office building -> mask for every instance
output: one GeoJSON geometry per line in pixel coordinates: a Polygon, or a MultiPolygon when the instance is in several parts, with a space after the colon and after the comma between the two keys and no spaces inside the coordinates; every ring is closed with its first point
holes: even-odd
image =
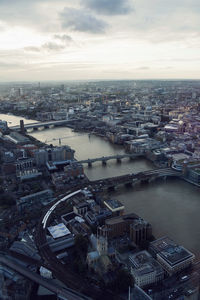
{"type": "Polygon", "coordinates": [[[138,245],[143,241],[145,241],[149,239],[152,235],[152,228],[151,224],[150,224],[144,220],[140,218],[135,220],[134,221],[131,225],[130,223],[130,238],[134,243],[138,245]]]}
{"type": "Polygon", "coordinates": [[[135,282],[139,287],[143,287],[154,283],[158,283],[160,281],[164,278],[164,271],[159,263],[146,251],[142,251],[135,254],[130,255],[129,258],[131,273],[134,278],[135,282]]]}
{"type": "Polygon", "coordinates": [[[165,270],[168,275],[172,275],[190,266],[193,262],[195,258],[194,254],[189,251],[182,246],[177,245],[174,241],[171,240],[167,237],[163,237],[150,243],[149,251],[150,251],[165,270]]]}

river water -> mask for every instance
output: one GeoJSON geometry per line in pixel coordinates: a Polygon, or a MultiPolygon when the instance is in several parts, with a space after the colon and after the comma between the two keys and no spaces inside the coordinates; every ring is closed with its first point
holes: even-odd
{"type": "MultiPolygon", "coordinates": [[[[184,181],[177,179],[167,179],[166,181],[162,180],[157,181],[150,184],[138,185],[129,189],[123,187],[111,194],[111,197],[120,200],[125,206],[127,213],[133,212],[139,215],[151,223],[153,227],[153,232],[156,237],[167,235],[173,239],[178,243],[193,251],[200,258],[200,225],[199,221],[200,213],[200,189],[184,181]]],[[[43,142],[55,145],[59,145],[59,137],[61,140],[61,144],[71,146],[75,151],[75,158],[79,160],[83,159],[113,155],[124,152],[122,147],[110,143],[102,138],[94,136],[89,136],[85,133],[77,133],[68,128],[62,127],[58,127],[45,130],[30,132],[32,136],[43,142]]],[[[107,166],[102,166],[100,162],[94,163],[91,169],[85,166],[85,172],[89,179],[93,180],[101,178],[111,177],[124,174],[152,169],[153,167],[152,163],[144,159],[138,159],[132,162],[128,159],[124,159],[120,165],[113,160],[107,163],[107,166]]],[[[6,120],[10,122],[9,126],[19,124],[20,117],[4,115],[0,115],[0,119],[6,120]]],[[[35,122],[34,120],[25,120],[26,123],[35,122]]]]}

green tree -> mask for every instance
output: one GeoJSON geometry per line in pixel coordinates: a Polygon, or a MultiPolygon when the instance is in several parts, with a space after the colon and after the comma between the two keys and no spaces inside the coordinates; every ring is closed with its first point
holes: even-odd
{"type": "Polygon", "coordinates": [[[87,271],[87,267],[85,263],[82,259],[77,257],[74,261],[73,266],[74,266],[74,270],[79,274],[82,274],[86,272],[87,271]]]}
{"type": "Polygon", "coordinates": [[[134,280],[131,274],[126,270],[122,268],[118,270],[116,275],[116,279],[114,283],[114,288],[116,291],[123,292],[128,291],[129,286],[132,287],[134,286],[134,280]]]}
{"type": "Polygon", "coordinates": [[[87,253],[88,247],[88,242],[87,237],[86,239],[83,235],[79,234],[75,237],[75,246],[76,252],[77,254],[82,256],[85,257],[87,253]]]}
{"type": "Polygon", "coordinates": [[[11,206],[16,204],[14,198],[8,194],[4,193],[5,194],[1,194],[0,197],[0,205],[11,206]]]}

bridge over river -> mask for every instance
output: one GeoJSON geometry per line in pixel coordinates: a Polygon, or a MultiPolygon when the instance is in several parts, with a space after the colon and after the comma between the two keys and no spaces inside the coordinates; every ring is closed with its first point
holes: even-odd
{"type": "MultiPolygon", "coordinates": [[[[52,121],[44,122],[39,122],[24,124],[24,130],[31,129],[37,130],[39,128],[43,128],[41,127],[48,128],[51,126],[60,126],[69,125],[78,120],[79,119],[67,119],[65,120],[52,121]]],[[[21,130],[20,124],[15,126],[9,126],[9,129],[18,131],[21,130]]]]}
{"type": "Polygon", "coordinates": [[[171,169],[172,168],[158,168],[160,169],[155,169],[137,173],[132,173],[115,177],[102,179],[94,181],[90,181],[93,186],[99,186],[99,185],[103,188],[113,188],[119,185],[129,185],[138,182],[149,182],[153,181],[158,178],[176,177],[183,177],[182,173],[171,169]]]}
{"type": "Polygon", "coordinates": [[[102,165],[106,165],[107,163],[107,161],[115,159],[117,162],[121,162],[122,159],[126,158],[135,159],[139,157],[140,157],[144,156],[140,154],[116,154],[118,155],[106,156],[91,159],[87,159],[78,161],[79,163],[84,164],[86,163],[90,167],[93,165],[91,164],[99,161],[102,162],[102,165]]]}

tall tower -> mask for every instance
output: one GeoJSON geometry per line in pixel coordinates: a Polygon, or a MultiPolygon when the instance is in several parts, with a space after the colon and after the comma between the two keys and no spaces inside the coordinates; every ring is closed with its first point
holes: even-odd
{"type": "Polygon", "coordinates": [[[107,232],[107,231],[103,229],[105,228],[99,227],[97,229],[97,250],[100,256],[103,255],[107,255],[108,249],[107,232]]]}

